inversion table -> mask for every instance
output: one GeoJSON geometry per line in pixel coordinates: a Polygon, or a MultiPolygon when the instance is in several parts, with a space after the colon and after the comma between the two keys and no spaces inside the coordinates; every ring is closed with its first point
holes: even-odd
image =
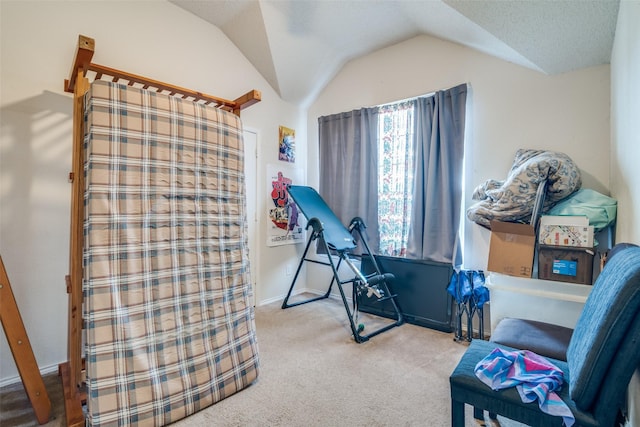
{"type": "Polygon", "coordinates": [[[306,229],[313,228],[312,232],[309,238],[287,295],[282,304],[283,309],[327,298],[329,297],[334,283],[337,283],[340,294],[349,319],[350,326],[356,342],[362,343],[379,334],[404,323],[403,316],[398,306],[395,295],[391,294],[388,283],[394,279],[394,275],[387,273],[382,273],[363,235],[363,230],[366,226],[361,218],[357,217],[352,219],[348,230],[341,222],[318,193],[312,187],[288,185],[288,193],[308,220],[306,229]],[[305,261],[330,266],[333,272],[333,276],[326,293],[320,296],[296,302],[288,303],[302,267],[305,261]],[[356,325],[358,316],[358,298],[375,297],[380,301],[391,300],[395,312],[393,323],[389,323],[365,335],[360,333],[365,329],[363,324],[356,325]],[[372,274],[364,275],[348,256],[357,246],[354,232],[363,244],[363,251],[370,256],[375,270],[372,274]],[[317,240],[324,247],[328,262],[307,258],[307,254],[312,242],[317,240]],[[338,272],[343,261],[351,270],[355,274],[353,278],[346,280],[341,279],[338,272]],[[353,310],[349,305],[343,286],[348,284],[352,285],[353,310]],[[332,254],[336,254],[338,259],[337,265],[332,254]]]}

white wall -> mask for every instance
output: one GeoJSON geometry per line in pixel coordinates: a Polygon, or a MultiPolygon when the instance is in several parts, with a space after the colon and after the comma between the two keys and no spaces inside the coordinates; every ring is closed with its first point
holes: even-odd
{"type": "MultiPolygon", "coordinates": [[[[621,0],[614,45],[611,62],[611,131],[612,135],[611,154],[611,195],[618,200],[618,212],[616,232],[616,241],[640,244],[640,225],[637,221],[640,217],[640,169],[637,164],[640,157],[640,83],[640,28],[637,24],[640,20],[640,1],[621,0]]],[[[637,371],[631,383],[629,396],[630,426],[640,425],[640,371],[637,371]]]]}
{"type": "MultiPolygon", "coordinates": [[[[609,193],[609,118],[610,84],[609,66],[605,65],[559,75],[549,76],[500,60],[459,45],[427,36],[420,36],[354,60],[347,64],[310,107],[308,116],[309,158],[308,180],[311,185],[318,185],[318,140],[317,117],[421,95],[467,82],[471,85],[472,94],[471,115],[469,119],[469,145],[466,155],[466,184],[469,196],[465,202],[468,207],[471,203],[470,192],[488,178],[505,179],[517,148],[531,148],[561,151],[569,155],[582,170],[584,186],[609,193]]],[[[465,267],[484,269],[487,262],[489,231],[465,219],[466,228],[465,267]]],[[[324,285],[312,283],[315,277],[309,277],[309,285],[321,289],[324,285]]]]}
{"type": "MultiPolygon", "coordinates": [[[[63,92],[63,80],[68,77],[79,33],[96,39],[96,51],[93,62],[128,71],[232,100],[254,88],[262,91],[263,101],[246,110],[242,116],[245,125],[259,132],[258,190],[260,195],[257,212],[266,212],[266,164],[277,162],[277,137],[279,124],[296,129],[298,156],[302,168],[306,157],[306,116],[295,106],[282,101],[244,56],[218,29],[166,1],[11,1],[1,0],[0,5],[1,51],[0,210],[0,250],[40,368],[48,369],[67,359],[66,343],[67,305],[64,277],[68,272],[70,186],[67,181],[71,160],[72,105],[70,95],[63,92]]],[[[284,295],[289,284],[282,278],[285,263],[297,261],[298,246],[266,248],[266,220],[260,216],[258,255],[259,263],[251,269],[258,276],[257,302],[284,295]]],[[[4,334],[0,334],[0,383],[15,380],[17,374],[4,334]]]]}
{"type": "Polygon", "coordinates": [[[612,141],[611,148],[611,186],[612,194],[618,201],[617,241],[625,241],[640,244],[640,224],[638,220],[640,213],[640,170],[637,163],[640,159],[640,91],[640,28],[637,24],[640,20],[640,1],[621,1],[611,66],[611,122],[612,141]]]}

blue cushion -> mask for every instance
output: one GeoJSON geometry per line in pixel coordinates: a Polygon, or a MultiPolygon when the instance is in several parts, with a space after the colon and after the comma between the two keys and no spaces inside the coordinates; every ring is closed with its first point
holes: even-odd
{"type": "Polygon", "coordinates": [[[595,398],[615,354],[626,336],[628,329],[640,308],[640,247],[631,247],[623,250],[610,259],[599,276],[579,318],[567,351],[567,363],[571,374],[569,380],[570,396],[578,408],[585,410],[591,406],[595,398]]]}

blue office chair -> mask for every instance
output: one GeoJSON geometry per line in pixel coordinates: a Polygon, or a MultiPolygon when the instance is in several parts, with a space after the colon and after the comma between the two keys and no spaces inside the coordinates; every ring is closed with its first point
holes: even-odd
{"type": "MultiPolygon", "coordinates": [[[[629,247],[622,250],[608,262],[594,285],[575,328],[566,352],[566,360],[548,359],[564,372],[565,383],[558,394],[567,405],[575,417],[575,426],[614,426],[623,410],[629,381],[640,363],[640,247],[629,247]]],[[[562,418],[549,415],[540,410],[537,402],[523,403],[517,390],[513,388],[494,391],[478,379],[474,372],[475,366],[498,346],[511,351],[516,349],[491,342],[474,340],[451,375],[450,380],[452,411],[452,427],[464,427],[464,404],[472,405],[476,416],[484,410],[533,426],[563,426],[562,418]]]]}

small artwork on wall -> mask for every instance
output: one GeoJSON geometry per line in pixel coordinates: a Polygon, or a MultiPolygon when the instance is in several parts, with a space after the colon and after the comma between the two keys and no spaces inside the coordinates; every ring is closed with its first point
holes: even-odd
{"type": "Polygon", "coordinates": [[[279,160],[288,161],[286,162],[295,163],[295,130],[283,126],[279,126],[279,160]]]}

